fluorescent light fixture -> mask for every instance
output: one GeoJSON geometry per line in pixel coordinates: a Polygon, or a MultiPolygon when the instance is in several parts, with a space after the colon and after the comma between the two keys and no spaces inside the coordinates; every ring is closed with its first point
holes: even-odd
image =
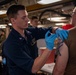
{"type": "Polygon", "coordinates": [[[41,0],[36,3],[41,4],[47,4],[54,3],[62,0],[41,0]]]}
{"type": "Polygon", "coordinates": [[[66,25],[66,23],[57,23],[54,25],[61,26],[66,25]]]}
{"type": "Polygon", "coordinates": [[[51,20],[51,18],[47,18],[47,20],[51,20]]]}
{"type": "Polygon", "coordinates": [[[39,25],[36,27],[40,28],[41,27],[46,27],[43,25],[39,25]]]}
{"type": "Polygon", "coordinates": [[[5,24],[0,24],[0,28],[6,28],[7,25],[5,24]]]}
{"type": "Polygon", "coordinates": [[[12,26],[12,24],[10,23],[7,24],[10,26],[12,26]]]}
{"type": "Polygon", "coordinates": [[[30,21],[27,22],[30,24],[30,21]]]}
{"type": "Polygon", "coordinates": [[[52,20],[52,22],[68,22],[68,20],[52,20]]]}
{"type": "Polygon", "coordinates": [[[65,19],[67,17],[52,17],[51,20],[58,20],[65,19]]]}
{"type": "Polygon", "coordinates": [[[65,21],[63,20],[67,17],[50,17],[52,18],[47,18],[47,20],[54,21],[65,21]]]}
{"type": "Polygon", "coordinates": [[[0,15],[5,14],[6,14],[6,10],[0,10],[0,15]]]}

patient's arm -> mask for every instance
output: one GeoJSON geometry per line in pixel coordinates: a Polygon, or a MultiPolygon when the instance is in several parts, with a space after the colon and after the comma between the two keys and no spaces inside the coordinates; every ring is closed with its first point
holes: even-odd
{"type": "Polygon", "coordinates": [[[68,48],[66,44],[64,42],[63,44],[60,48],[59,51],[60,49],[61,57],[59,54],[57,57],[55,66],[53,71],[53,75],[64,75],[65,70],[68,60],[68,48]]]}

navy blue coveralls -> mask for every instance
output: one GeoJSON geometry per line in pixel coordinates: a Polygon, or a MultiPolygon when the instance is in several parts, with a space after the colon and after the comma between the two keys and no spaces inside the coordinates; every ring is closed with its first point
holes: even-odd
{"type": "Polygon", "coordinates": [[[20,35],[17,31],[12,28],[12,29],[8,37],[4,43],[3,46],[3,53],[6,57],[7,61],[7,65],[9,69],[9,75],[36,75],[32,73],[31,70],[35,59],[38,55],[38,51],[36,43],[36,40],[43,38],[44,38],[46,32],[49,30],[51,31],[53,29],[50,27],[48,28],[30,28],[26,30],[25,29],[25,34],[27,38],[26,39],[20,35]]]}

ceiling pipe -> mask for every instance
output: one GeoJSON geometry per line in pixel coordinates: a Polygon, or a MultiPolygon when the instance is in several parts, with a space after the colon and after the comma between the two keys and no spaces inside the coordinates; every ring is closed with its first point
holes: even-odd
{"type": "Polygon", "coordinates": [[[11,2],[11,1],[15,1],[13,0],[0,0],[0,6],[3,5],[4,5],[11,2]]]}
{"type": "Polygon", "coordinates": [[[39,20],[41,20],[41,16],[42,17],[44,13],[48,12],[52,12],[64,17],[72,17],[68,14],[64,14],[60,12],[56,11],[52,9],[46,9],[48,10],[44,10],[41,14],[40,13],[39,20]]]}

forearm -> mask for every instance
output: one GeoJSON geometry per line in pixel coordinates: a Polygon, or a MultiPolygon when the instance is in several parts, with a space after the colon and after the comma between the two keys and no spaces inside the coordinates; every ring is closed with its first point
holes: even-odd
{"type": "Polygon", "coordinates": [[[49,56],[51,52],[50,50],[46,49],[43,53],[43,54],[36,58],[33,65],[32,69],[32,73],[36,73],[37,71],[41,69],[41,67],[45,64],[47,59],[49,56]]]}

